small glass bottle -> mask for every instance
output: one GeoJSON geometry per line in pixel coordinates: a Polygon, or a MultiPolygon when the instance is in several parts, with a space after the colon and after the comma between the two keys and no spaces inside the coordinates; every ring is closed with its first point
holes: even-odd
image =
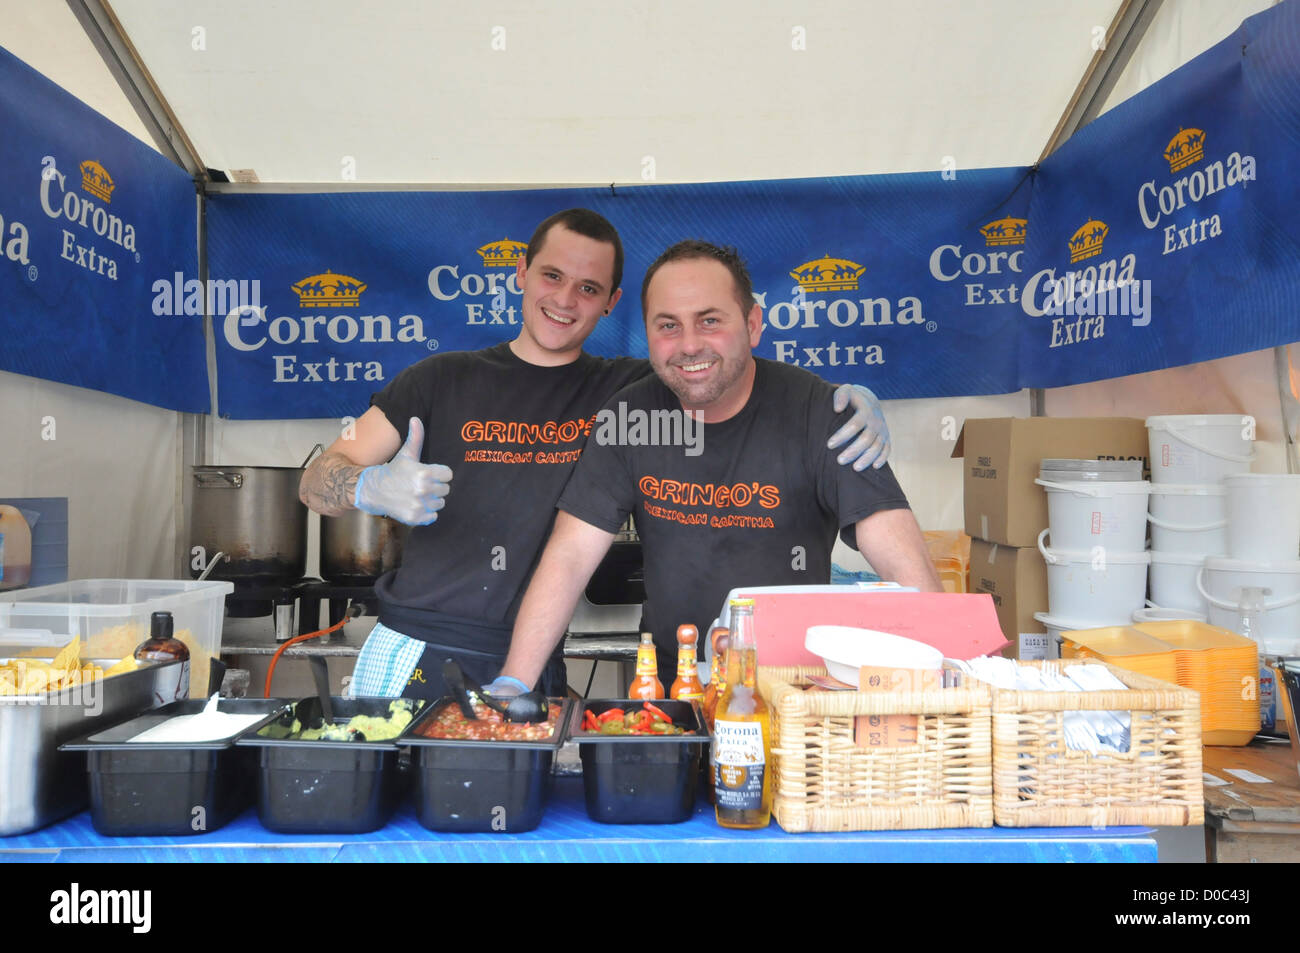
{"type": "Polygon", "coordinates": [[[174,624],[172,615],[169,611],[152,612],[150,637],[135,649],[134,658],[139,661],[168,662],[178,660],[182,663],[177,668],[178,677],[175,688],[155,692],[155,697],[160,705],[188,698],[190,689],[190,652],[184,643],[174,638],[174,624]]]}
{"type": "Polygon", "coordinates": [[[652,634],[643,631],[637,653],[636,674],[629,688],[628,697],[645,700],[660,699],[664,697],[663,685],[657,676],[657,656],[652,634]]]}
{"type": "Polygon", "coordinates": [[[669,698],[689,701],[703,698],[704,688],[699,678],[696,651],[698,631],[695,625],[683,624],[677,628],[678,651],[677,656],[677,676],[670,689],[669,698]]]}
{"type": "Polygon", "coordinates": [[[769,708],[757,690],[757,663],[752,598],[731,601],[731,633],[727,656],[726,689],[717,706],[714,725],[713,750],[716,819],[720,826],[741,829],[761,829],[769,825],[772,800],[771,769],[771,721],[769,708]]]}

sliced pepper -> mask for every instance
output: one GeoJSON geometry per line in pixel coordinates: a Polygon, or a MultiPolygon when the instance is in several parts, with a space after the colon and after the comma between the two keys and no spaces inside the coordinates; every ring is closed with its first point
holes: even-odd
{"type": "Polygon", "coordinates": [[[620,708],[612,708],[595,717],[596,720],[603,725],[615,719],[622,721],[625,716],[624,710],[620,708]]]}
{"type": "Polygon", "coordinates": [[[601,734],[621,735],[628,733],[621,719],[610,719],[601,725],[600,730],[601,734]]]}
{"type": "Polygon", "coordinates": [[[635,727],[638,732],[643,733],[649,730],[656,720],[650,712],[643,710],[638,715],[637,723],[635,727]]]}
{"type": "Polygon", "coordinates": [[[659,708],[648,701],[644,703],[644,710],[649,712],[654,716],[670,724],[672,723],[672,718],[659,708]]]}
{"type": "Polygon", "coordinates": [[[600,725],[593,713],[589,710],[585,710],[584,717],[583,728],[599,732],[600,725]]]}

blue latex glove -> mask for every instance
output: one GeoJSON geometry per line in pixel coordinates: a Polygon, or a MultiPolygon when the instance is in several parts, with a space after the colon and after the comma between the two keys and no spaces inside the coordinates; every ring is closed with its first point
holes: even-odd
{"type": "Polygon", "coordinates": [[[508,676],[498,676],[494,681],[482,687],[484,692],[496,699],[506,699],[516,697],[528,691],[528,687],[521,680],[508,676]]]}
{"type": "Polygon", "coordinates": [[[891,449],[890,433],[879,402],[873,392],[864,386],[844,384],[837,388],[833,396],[833,408],[837,414],[852,406],[854,414],[828,441],[828,449],[834,449],[854,438],[858,438],[837,456],[837,461],[841,466],[852,462],[854,470],[860,472],[870,465],[878,469],[888,461],[891,449]]]}
{"type": "Polygon", "coordinates": [[[387,516],[407,525],[426,525],[435,521],[449,491],[448,483],[452,478],[452,470],[442,465],[420,463],[420,457],[424,435],[422,422],[417,418],[410,418],[407,440],[389,463],[365,468],[359,475],[354,496],[354,503],[357,508],[372,515],[387,516]]]}

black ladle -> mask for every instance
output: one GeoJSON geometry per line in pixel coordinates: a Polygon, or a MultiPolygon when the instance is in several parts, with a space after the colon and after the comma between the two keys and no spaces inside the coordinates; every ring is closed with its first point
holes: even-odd
{"type": "Polygon", "coordinates": [[[477,695],[488,707],[500,713],[510,722],[545,722],[549,715],[549,701],[543,693],[535,691],[526,692],[507,700],[504,705],[479,688],[477,695]]]}
{"type": "Polygon", "coordinates": [[[443,662],[442,669],[443,679],[452,691],[453,695],[466,719],[477,720],[469,695],[463,671],[455,660],[447,659],[443,662]]]}

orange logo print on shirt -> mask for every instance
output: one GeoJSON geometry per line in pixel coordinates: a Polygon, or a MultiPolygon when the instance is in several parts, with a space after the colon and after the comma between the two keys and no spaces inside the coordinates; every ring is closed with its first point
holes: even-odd
{"type": "Polygon", "coordinates": [[[664,479],[644,474],[637,483],[643,498],[642,507],[649,516],[690,525],[706,525],[712,528],[741,527],[763,529],[776,527],[772,517],[762,512],[780,508],[780,490],[776,485],[759,483],[705,484],[664,479]],[[712,513],[707,510],[744,509],[757,506],[757,513],[712,513]],[[703,512],[689,512],[657,504],[670,503],[685,507],[706,508],[703,512]]]}
{"type": "MultiPolygon", "coordinates": [[[[461,428],[461,440],[467,444],[473,444],[530,446],[536,444],[562,445],[583,442],[590,433],[595,417],[561,421],[546,421],[540,424],[520,421],[480,420],[467,420],[461,428]]],[[[580,446],[573,449],[553,451],[539,450],[466,449],[464,458],[466,462],[482,462],[516,464],[554,464],[575,462],[583,451],[580,446]]]]}

